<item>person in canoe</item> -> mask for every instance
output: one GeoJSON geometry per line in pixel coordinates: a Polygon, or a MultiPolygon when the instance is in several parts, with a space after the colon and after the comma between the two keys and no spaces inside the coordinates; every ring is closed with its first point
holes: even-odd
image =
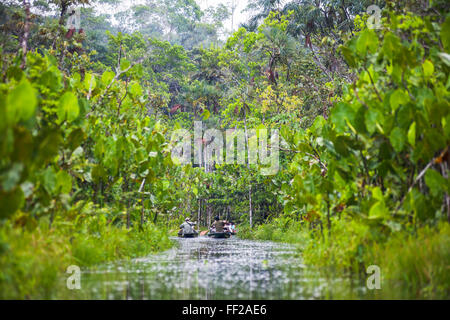
{"type": "Polygon", "coordinates": [[[220,220],[219,216],[216,216],[214,221],[211,226],[210,231],[208,234],[209,237],[220,238],[228,238],[232,235],[231,234],[225,227],[226,221],[220,220]]]}
{"type": "Polygon", "coordinates": [[[228,228],[229,232],[233,235],[236,234],[236,228],[234,223],[230,221],[228,224],[228,228]]]}
{"type": "Polygon", "coordinates": [[[214,232],[218,233],[222,233],[224,232],[224,228],[225,224],[223,220],[220,220],[219,216],[217,216],[216,215],[215,220],[212,224],[211,227],[214,231],[214,232]]]}
{"type": "Polygon", "coordinates": [[[184,237],[193,237],[197,235],[197,231],[195,231],[194,227],[194,223],[190,221],[190,218],[186,218],[184,223],[180,225],[180,230],[178,234],[179,236],[184,237]]]}
{"type": "Polygon", "coordinates": [[[229,221],[225,220],[224,223],[224,232],[229,232],[229,226],[230,228],[229,221]]]}

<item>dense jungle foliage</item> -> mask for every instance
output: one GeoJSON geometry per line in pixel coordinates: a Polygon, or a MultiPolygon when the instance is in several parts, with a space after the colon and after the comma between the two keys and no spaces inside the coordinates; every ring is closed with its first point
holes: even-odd
{"type": "MultiPolygon", "coordinates": [[[[100,8],[122,8],[119,0],[92,0],[10,1],[0,3],[0,298],[54,298],[59,276],[71,264],[86,266],[113,259],[135,257],[171,247],[169,236],[187,216],[197,221],[202,228],[210,225],[215,215],[237,222],[239,237],[297,243],[307,264],[341,273],[365,273],[368,265],[380,265],[387,286],[404,289],[413,298],[450,298],[450,185],[449,181],[450,103],[450,4],[446,1],[352,1],[346,0],[249,1],[250,20],[231,33],[223,26],[233,12],[224,4],[204,10],[193,0],[152,0],[109,14],[100,8]],[[248,147],[259,128],[280,130],[279,170],[270,176],[262,173],[262,164],[228,164],[219,162],[211,167],[192,164],[182,165],[172,158],[173,133],[177,128],[194,132],[194,121],[202,121],[203,129],[243,129],[248,147]],[[67,28],[72,5],[81,7],[80,28],[67,28]],[[366,12],[375,3],[382,11],[366,12]]],[[[194,143],[209,144],[203,139],[194,143]]]]}

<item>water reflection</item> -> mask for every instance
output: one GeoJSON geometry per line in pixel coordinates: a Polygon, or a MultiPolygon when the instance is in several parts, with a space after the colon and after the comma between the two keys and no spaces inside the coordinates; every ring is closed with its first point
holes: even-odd
{"type": "Polygon", "coordinates": [[[174,248],[162,253],[128,261],[120,261],[103,265],[93,269],[84,271],[82,277],[82,290],[78,291],[75,298],[100,299],[288,299],[363,298],[367,293],[362,285],[352,279],[343,279],[325,278],[304,266],[295,247],[285,244],[261,241],[241,240],[237,238],[225,239],[212,239],[205,237],[190,239],[173,238],[178,243],[174,248]]]}

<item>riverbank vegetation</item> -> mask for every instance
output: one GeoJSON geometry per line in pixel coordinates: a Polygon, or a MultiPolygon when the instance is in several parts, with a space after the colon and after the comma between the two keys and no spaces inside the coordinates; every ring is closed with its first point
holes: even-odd
{"type": "MultiPolygon", "coordinates": [[[[59,295],[54,289],[68,265],[91,266],[104,261],[140,256],[172,246],[167,235],[189,215],[202,227],[209,226],[215,215],[237,222],[240,237],[298,244],[306,264],[342,275],[350,272],[366,276],[367,266],[376,265],[382,269],[384,297],[419,298],[449,298],[450,236],[449,157],[450,125],[449,79],[450,62],[450,9],[446,1],[377,1],[374,11],[365,12],[372,1],[250,1],[250,20],[231,33],[223,25],[233,12],[223,5],[203,10],[193,1],[150,1],[124,9],[112,17],[94,7],[106,1],[60,1],[47,2],[37,1],[10,1],[0,4],[1,41],[0,78],[0,298],[53,298],[59,295]],[[227,164],[217,158],[215,164],[182,164],[172,156],[175,129],[194,131],[194,121],[202,121],[202,129],[243,130],[245,147],[262,140],[259,129],[279,130],[280,143],[268,142],[270,152],[279,154],[279,168],[269,174],[262,163],[227,164]],[[82,25],[70,27],[65,22],[76,17],[82,25]],[[72,4],[81,8],[79,17],[69,9],[72,4]]],[[[191,143],[206,149],[213,142],[205,135],[191,143]]],[[[121,1],[108,5],[121,9],[121,1]]]]}

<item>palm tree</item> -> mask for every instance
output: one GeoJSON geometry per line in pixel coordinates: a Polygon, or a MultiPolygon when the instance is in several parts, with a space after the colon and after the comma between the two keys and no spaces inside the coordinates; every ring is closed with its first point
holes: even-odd
{"type": "Polygon", "coordinates": [[[276,85],[277,75],[276,66],[279,64],[285,65],[288,71],[286,77],[288,81],[289,77],[289,70],[290,62],[298,52],[297,47],[297,42],[292,36],[278,28],[267,27],[263,30],[266,40],[262,44],[259,50],[262,58],[268,55],[269,59],[266,71],[268,73],[269,79],[272,83],[276,85]]]}
{"type": "Polygon", "coordinates": [[[281,11],[284,0],[252,0],[247,6],[246,11],[254,11],[258,12],[249,19],[248,23],[241,25],[250,31],[255,31],[258,26],[261,20],[265,18],[269,15],[271,11],[281,11]]]}

